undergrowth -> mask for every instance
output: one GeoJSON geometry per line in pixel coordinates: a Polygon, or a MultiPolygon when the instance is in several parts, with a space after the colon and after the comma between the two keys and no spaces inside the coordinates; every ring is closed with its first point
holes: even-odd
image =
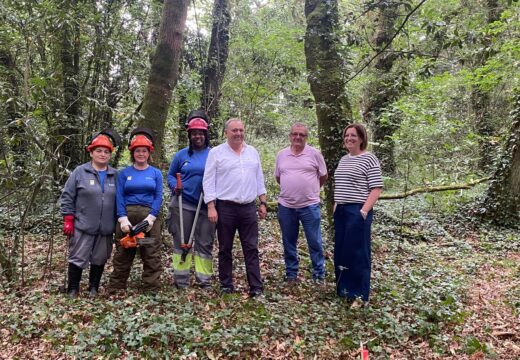
{"type": "MultiPolygon", "coordinates": [[[[103,296],[90,301],[86,296],[73,301],[54,291],[62,279],[63,259],[55,255],[50,283],[40,280],[45,251],[34,251],[28,264],[28,286],[17,291],[14,287],[0,294],[0,322],[2,342],[17,345],[45,342],[62,354],[77,358],[263,358],[283,355],[289,358],[351,358],[361,343],[366,343],[373,357],[377,359],[409,351],[426,342],[432,352],[441,356],[447,353],[450,342],[455,341],[448,334],[466,321],[469,314],[464,305],[465,295],[479,264],[489,258],[489,254],[504,254],[518,247],[517,232],[483,228],[474,231],[474,241],[462,238],[435,217],[417,217],[397,222],[399,211],[380,205],[373,228],[373,260],[371,301],[368,308],[350,309],[347,303],[336,297],[332,261],[328,250],[327,268],[328,272],[325,285],[314,285],[305,271],[310,265],[306,254],[301,259],[302,281],[298,287],[288,287],[284,284],[281,242],[277,223],[273,218],[261,224],[261,243],[262,271],[265,278],[266,296],[262,300],[247,299],[243,260],[237,245],[235,273],[242,293],[222,296],[216,287],[205,291],[191,288],[186,291],[173,289],[165,272],[165,288],[157,294],[144,294],[136,289],[139,272],[133,274],[134,279],[126,296],[113,297],[103,296]]],[[[466,353],[472,352],[476,342],[464,338],[466,353]]],[[[45,245],[39,236],[27,238],[36,247],[45,245]]],[[[305,241],[300,241],[301,249],[306,252],[305,241]]],[[[510,304],[518,312],[518,301],[510,304]]]]}

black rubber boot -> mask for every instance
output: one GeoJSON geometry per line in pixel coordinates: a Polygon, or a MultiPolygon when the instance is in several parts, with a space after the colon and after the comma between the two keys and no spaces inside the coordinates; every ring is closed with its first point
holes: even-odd
{"type": "Polygon", "coordinates": [[[68,287],[67,292],[70,298],[75,298],[78,296],[80,283],[81,278],[83,269],[71,263],[69,263],[68,268],[68,287]]]}
{"type": "Polygon", "coordinates": [[[91,264],[90,268],[89,279],[89,295],[90,297],[94,297],[97,295],[103,271],[104,271],[104,265],[95,265],[91,264]]]}

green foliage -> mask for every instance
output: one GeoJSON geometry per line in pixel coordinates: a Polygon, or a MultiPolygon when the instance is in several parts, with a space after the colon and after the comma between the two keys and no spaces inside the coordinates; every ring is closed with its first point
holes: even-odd
{"type": "MultiPolygon", "coordinates": [[[[361,342],[367,342],[373,357],[384,358],[403,349],[414,350],[422,342],[428,343],[431,351],[443,356],[455,340],[460,342],[462,351],[471,354],[477,351],[490,352],[490,346],[472,335],[458,340],[452,336],[472,318],[472,311],[466,308],[465,295],[481,265],[496,257],[503,258],[514,249],[515,232],[498,233],[492,228],[481,229],[478,253],[462,239],[452,236],[443,225],[442,218],[425,217],[420,221],[409,220],[404,224],[422,236],[409,236],[392,219],[400,210],[386,205],[377,212],[373,236],[373,265],[371,302],[368,308],[351,310],[345,302],[335,296],[333,270],[328,261],[326,287],[318,288],[308,279],[304,279],[298,288],[288,288],[284,285],[280,235],[274,219],[261,224],[261,244],[266,282],[266,299],[258,301],[246,299],[239,294],[221,296],[217,289],[203,291],[196,289],[181,291],[166,287],[157,294],[140,294],[133,289],[136,285],[133,274],[128,294],[124,297],[100,297],[94,300],[83,297],[75,301],[62,295],[32,287],[18,293],[6,292],[0,293],[0,309],[3,313],[0,323],[8,342],[14,344],[43,340],[59,352],[73,357],[140,358],[177,358],[193,356],[205,357],[244,358],[266,356],[268,350],[291,358],[304,357],[336,358],[356,350],[361,342]]],[[[426,204],[413,202],[409,206],[424,214],[426,204]]],[[[242,267],[238,267],[236,275],[239,282],[245,281],[242,267]]],[[[302,256],[302,271],[310,265],[307,256],[302,256]]],[[[516,268],[516,264],[503,262],[501,266],[516,268]]]]}
{"type": "Polygon", "coordinates": [[[302,105],[310,98],[310,91],[305,76],[305,62],[303,48],[304,22],[303,14],[298,14],[301,9],[293,2],[273,2],[259,9],[250,9],[250,2],[240,2],[234,10],[230,39],[230,52],[226,77],[223,86],[222,112],[228,116],[237,115],[244,119],[251,135],[270,139],[274,136],[286,136],[282,130],[288,129],[288,125],[295,121],[310,123],[314,121],[314,112],[302,105]]]}
{"type": "Polygon", "coordinates": [[[466,339],[466,345],[465,350],[467,354],[473,354],[476,352],[488,353],[488,347],[485,343],[481,343],[476,337],[471,336],[466,339]]]}
{"type": "MultiPolygon", "coordinates": [[[[35,342],[45,343],[70,357],[145,358],[256,358],[281,354],[295,358],[334,358],[350,356],[363,340],[376,358],[389,358],[394,351],[418,350],[423,341],[439,356],[446,355],[452,342],[458,342],[463,352],[492,354],[489,341],[477,336],[453,337],[472,316],[464,295],[482,265],[492,263],[519,271],[516,265],[491,261],[518,250],[518,231],[491,227],[475,229],[474,213],[466,211],[486,191],[487,183],[468,190],[437,193],[399,201],[386,202],[374,227],[373,301],[368,309],[352,310],[334,295],[333,264],[327,260],[327,289],[317,289],[306,279],[297,290],[286,289],[281,280],[283,272],[280,247],[273,251],[268,247],[281,244],[274,217],[262,227],[262,256],[266,256],[266,300],[257,303],[236,295],[220,297],[215,290],[205,293],[192,290],[183,293],[168,288],[153,297],[134,292],[141,270],[133,270],[128,297],[71,301],[41,288],[41,272],[47,263],[48,239],[58,232],[57,197],[70,168],[57,166],[56,153],[66,139],[56,135],[58,123],[65,116],[62,69],[60,62],[60,28],[79,25],[79,78],[81,89],[81,139],[109,123],[121,131],[138,121],[134,111],[141,101],[147,83],[150,58],[156,39],[162,1],[80,2],[71,14],[64,11],[59,0],[38,2],[4,1],[0,3],[0,61],[12,56],[14,68],[0,62],[0,224],[0,255],[7,255],[20,270],[21,237],[29,231],[28,244],[41,244],[37,255],[31,254],[25,264],[25,281],[31,287],[0,293],[2,341],[21,346],[35,342]],[[473,242],[464,241],[472,233],[473,242]]],[[[511,123],[508,113],[514,105],[509,98],[519,81],[518,62],[520,55],[518,2],[499,2],[499,20],[489,22],[486,2],[429,0],[410,18],[391,46],[397,60],[386,84],[400,94],[381,114],[381,123],[397,130],[388,136],[395,142],[396,174],[385,178],[386,191],[466,181],[488,175],[479,165],[481,144],[485,139],[478,131],[470,100],[475,88],[489,95],[488,122],[495,131],[488,139],[498,146],[508,137],[511,123]]],[[[305,21],[302,1],[238,1],[232,2],[232,22],[228,68],[222,90],[221,117],[241,116],[246,123],[246,140],[260,151],[270,200],[274,201],[279,188],[273,176],[276,152],[288,144],[287,136],[291,122],[300,121],[310,125],[309,143],[318,147],[315,106],[306,77],[304,46],[305,21]]],[[[185,109],[197,108],[200,101],[200,73],[211,23],[211,1],[196,2],[198,19],[190,11],[181,78],[175,91],[164,145],[169,158],[178,147],[179,119],[185,109]]],[[[361,68],[375,52],[370,40],[375,30],[374,11],[394,1],[342,1],[341,8],[340,54],[348,74],[361,68]]],[[[370,72],[363,72],[346,85],[352,101],[354,120],[360,121],[364,86],[375,78],[370,72]]],[[[508,306],[518,315],[518,290],[510,289],[508,306]]],[[[404,19],[414,4],[407,0],[401,5],[399,19],[404,19]]],[[[56,279],[61,267],[55,253],[52,266],[56,279]]],[[[2,289],[10,290],[19,283],[2,284],[2,289]]],[[[329,260],[332,241],[327,242],[329,260]]],[[[498,159],[499,152],[488,154],[498,159]]]]}

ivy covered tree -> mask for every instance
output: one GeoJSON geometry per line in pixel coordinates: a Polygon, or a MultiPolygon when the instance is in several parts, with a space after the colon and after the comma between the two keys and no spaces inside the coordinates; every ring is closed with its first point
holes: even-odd
{"type": "MultiPolygon", "coordinates": [[[[319,139],[322,152],[326,161],[328,173],[332,175],[342,155],[342,151],[338,151],[342,146],[343,141],[342,132],[346,125],[352,121],[352,116],[350,104],[346,91],[343,61],[339,54],[338,21],[338,5],[336,0],[305,0],[305,14],[307,22],[305,37],[305,50],[308,78],[314,98],[319,129],[319,139]]],[[[329,218],[332,218],[333,192],[332,182],[328,181],[325,186],[326,201],[329,218]]]]}
{"type": "Polygon", "coordinates": [[[391,103],[397,98],[400,88],[399,83],[396,79],[396,74],[392,70],[394,63],[398,57],[394,51],[391,42],[397,31],[396,24],[399,13],[399,2],[390,1],[376,4],[373,11],[375,14],[369,17],[375,25],[375,30],[373,36],[373,50],[379,54],[375,60],[370,72],[370,79],[365,86],[362,101],[362,112],[364,121],[371,126],[372,134],[372,141],[378,144],[375,148],[375,153],[381,162],[382,172],[392,175],[395,171],[394,146],[392,136],[398,121],[396,116],[384,118],[382,114],[391,103]]]}
{"type": "Polygon", "coordinates": [[[514,98],[515,106],[511,113],[511,117],[512,123],[509,137],[504,148],[503,153],[497,165],[484,202],[483,216],[488,219],[501,225],[514,226],[519,227],[520,221],[520,89],[517,89],[514,98]]]}

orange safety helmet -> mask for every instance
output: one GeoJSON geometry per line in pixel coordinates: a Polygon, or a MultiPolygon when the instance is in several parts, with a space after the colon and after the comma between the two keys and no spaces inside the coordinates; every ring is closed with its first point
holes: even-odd
{"type": "Polygon", "coordinates": [[[208,126],[207,121],[202,118],[198,117],[190,120],[187,126],[187,130],[194,130],[198,129],[199,130],[203,130],[207,131],[208,130],[208,126]]]}
{"type": "Polygon", "coordinates": [[[95,137],[94,137],[90,143],[85,149],[89,152],[94,149],[98,147],[104,147],[113,152],[114,148],[114,146],[110,140],[108,136],[101,134],[95,137]]]}
{"type": "Polygon", "coordinates": [[[136,135],[132,138],[130,142],[129,149],[131,151],[138,147],[146,147],[151,152],[155,151],[154,150],[153,142],[145,135],[141,133],[136,135]]]}

